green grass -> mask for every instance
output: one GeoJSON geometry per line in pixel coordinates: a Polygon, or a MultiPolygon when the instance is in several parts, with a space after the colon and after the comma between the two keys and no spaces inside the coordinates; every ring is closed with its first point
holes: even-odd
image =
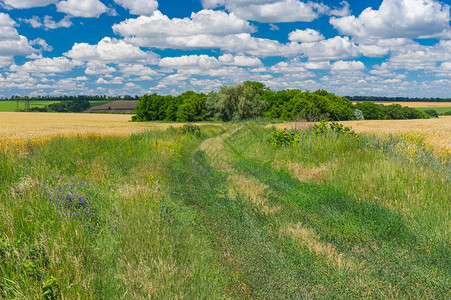
{"type": "MultiPolygon", "coordinates": [[[[24,109],[25,107],[25,102],[20,100],[18,104],[16,101],[0,101],[0,112],[13,112],[17,110],[17,108],[20,109],[24,109]]],[[[54,103],[58,103],[61,101],[30,101],[30,108],[34,107],[38,107],[41,108],[50,104],[54,103]]],[[[90,101],[92,107],[93,106],[100,105],[108,103],[110,101],[90,101]]]]}
{"type": "Polygon", "coordinates": [[[449,291],[451,270],[449,261],[450,179],[449,159],[440,160],[420,146],[412,156],[402,149],[406,142],[393,137],[385,139],[370,137],[360,140],[332,134],[305,137],[300,144],[275,149],[268,142],[271,130],[255,124],[203,126],[201,138],[174,131],[144,133],[124,138],[56,138],[42,146],[30,149],[25,153],[0,150],[0,298],[38,298],[47,293],[47,299],[63,298],[128,299],[213,299],[392,298],[427,298],[446,299],[449,291]],[[73,195],[88,201],[68,209],[64,199],[73,195]]]}
{"type": "Polygon", "coordinates": [[[435,110],[438,114],[445,114],[443,113],[451,111],[451,107],[423,107],[419,108],[415,108],[421,111],[431,110],[435,110]]]}

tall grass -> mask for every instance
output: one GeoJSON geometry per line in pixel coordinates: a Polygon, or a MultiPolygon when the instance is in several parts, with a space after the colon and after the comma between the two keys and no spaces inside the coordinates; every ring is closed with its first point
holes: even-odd
{"type": "Polygon", "coordinates": [[[449,164],[445,158],[439,159],[422,147],[397,138],[377,138],[353,139],[337,134],[306,135],[296,145],[274,148],[268,141],[270,130],[258,125],[240,123],[235,125],[202,127],[201,134],[192,135],[182,130],[150,131],[125,137],[77,136],[69,138],[54,138],[41,143],[0,151],[0,298],[133,299],[243,299],[254,298],[277,299],[317,298],[446,298],[449,291],[450,272],[449,261],[449,164]]]}

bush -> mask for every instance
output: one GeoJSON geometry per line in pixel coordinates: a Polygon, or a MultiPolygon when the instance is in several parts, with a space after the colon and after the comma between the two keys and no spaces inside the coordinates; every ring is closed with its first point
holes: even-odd
{"type": "Polygon", "coordinates": [[[202,136],[200,127],[197,125],[192,124],[188,123],[189,124],[185,124],[181,127],[175,127],[171,126],[167,129],[168,131],[169,132],[177,134],[186,134],[193,135],[199,138],[203,137],[202,136]]]}
{"type": "Polygon", "coordinates": [[[347,127],[337,122],[327,122],[323,120],[320,123],[310,127],[310,128],[303,130],[289,130],[285,129],[281,130],[276,130],[272,131],[269,140],[270,144],[275,147],[288,146],[294,145],[300,143],[303,137],[314,135],[314,136],[321,135],[347,135],[355,137],[359,136],[353,131],[351,127],[347,127]]]}
{"type": "Polygon", "coordinates": [[[423,112],[427,114],[431,117],[433,117],[438,118],[438,114],[436,110],[426,110],[423,112]]]}
{"type": "Polygon", "coordinates": [[[442,115],[447,115],[445,116],[451,115],[451,111],[447,111],[449,112],[446,112],[442,115]]]}

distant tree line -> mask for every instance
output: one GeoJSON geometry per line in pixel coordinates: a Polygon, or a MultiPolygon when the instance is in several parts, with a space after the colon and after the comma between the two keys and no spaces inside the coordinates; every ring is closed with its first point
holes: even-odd
{"type": "Polygon", "coordinates": [[[26,108],[22,110],[18,110],[20,111],[33,112],[82,112],[90,108],[91,106],[90,102],[87,100],[78,100],[76,101],[61,101],[58,103],[54,103],[47,105],[43,107],[36,107],[26,108]]]}
{"type": "Polygon", "coordinates": [[[9,98],[5,97],[0,97],[0,101],[80,101],[84,100],[91,101],[105,101],[128,100],[138,100],[140,96],[136,95],[132,96],[132,95],[117,96],[97,95],[73,95],[51,96],[32,96],[34,97],[13,95],[9,98]]]}
{"type": "Polygon", "coordinates": [[[211,92],[207,94],[188,91],[176,96],[152,94],[147,94],[139,98],[139,102],[135,108],[135,114],[132,118],[133,121],[166,121],[189,122],[212,120],[233,121],[264,117],[288,121],[299,119],[310,121],[328,120],[339,121],[361,119],[411,119],[430,118],[427,114],[412,108],[395,105],[384,106],[370,102],[360,103],[355,105],[349,100],[323,90],[312,92],[296,89],[276,91],[272,91],[262,83],[250,81],[245,82],[231,86],[222,86],[218,92],[211,92]]]}
{"type": "Polygon", "coordinates": [[[377,102],[451,102],[451,98],[420,98],[398,97],[389,97],[369,96],[348,96],[344,97],[346,98],[353,102],[360,102],[364,101],[377,102]]]}

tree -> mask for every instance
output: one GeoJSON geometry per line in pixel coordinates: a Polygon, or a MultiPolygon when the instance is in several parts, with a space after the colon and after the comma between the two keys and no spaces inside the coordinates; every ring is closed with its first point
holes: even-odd
{"type": "Polygon", "coordinates": [[[216,118],[225,121],[240,120],[258,117],[263,115],[263,111],[266,106],[266,102],[261,98],[259,89],[255,87],[253,83],[249,83],[245,84],[239,84],[232,86],[225,86],[221,87],[220,92],[209,94],[206,105],[210,115],[212,115],[216,118]]]}

